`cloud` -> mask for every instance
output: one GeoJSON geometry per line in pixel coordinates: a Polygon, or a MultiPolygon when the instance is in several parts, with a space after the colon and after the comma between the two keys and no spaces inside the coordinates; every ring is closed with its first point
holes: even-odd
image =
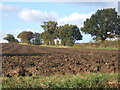
{"type": "Polygon", "coordinates": [[[117,7],[115,5],[119,3],[115,2],[81,2],[79,3],[72,3],[74,4],[83,5],[84,6],[88,6],[100,8],[104,8],[109,7],[109,8],[113,7],[117,7]]]}
{"type": "MultiPolygon", "coordinates": [[[[83,26],[83,24],[86,19],[92,17],[90,16],[96,12],[92,12],[87,14],[81,13],[83,14],[79,13],[73,13],[69,16],[64,17],[59,19],[58,21],[58,25],[71,24],[77,25],[79,28],[83,26]]],[[[119,3],[115,2],[86,2],[74,3],[70,3],[69,1],[69,4],[75,4],[81,6],[85,6],[94,7],[96,10],[97,12],[97,9],[110,8],[116,8],[117,11],[117,4],[119,3]]]]}
{"type": "Polygon", "coordinates": [[[2,42],[6,43],[8,41],[4,40],[3,41],[3,37],[5,37],[5,35],[1,29],[0,31],[0,43],[4,43],[2,42]]]}
{"type": "Polygon", "coordinates": [[[64,17],[58,20],[58,25],[71,24],[79,26],[77,27],[82,27],[83,26],[83,22],[88,18],[90,18],[93,13],[83,14],[78,13],[74,13],[70,15],[71,16],[64,17]]]}
{"type": "Polygon", "coordinates": [[[19,13],[19,17],[24,20],[27,21],[41,22],[52,20],[57,20],[58,19],[58,15],[54,12],[49,12],[51,13],[41,11],[39,10],[32,10],[28,9],[24,9],[19,13]]]}
{"type": "MultiPolygon", "coordinates": [[[[84,21],[88,18],[90,18],[93,13],[94,12],[92,12],[87,14],[81,13],[83,14],[78,13],[74,13],[69,16],[65,17],[62,18],[58,20],[58,25],[70,24],[77,25],[80,29],[83,25],[84,21]]],[[[92,39],[91,35],[86,35],[83,33],[82,32],[83,37],[84,35],[83,40],[79,40],[75,42],[78,43],[79,43],[82,42],[80,43],[87,42],[90,40],[92,40],[92,39]]]]}
{"type": "Polygon", "coordinates": [[[93,2],[72,2],[74,3],[68,2],[68,4],[76,5],[77,6],[81,6],[93,8],[95,10],[106,8],[116,8],[117,11],[118,7],[118,2],[100,2],[102,1],[96,2],[97,1],[93,2]]]}
{"type": "Polygon", "coordinates": [[[21,8],[15,5],[5,4],[0,3],[0,17],[5,18],[9,18],[7,17],[12,16],[12,13],[14,13],[14,14],[18,12],[20,9],[21,8]]]}
{"type": "Polygon", "coordinates": [[[4,4],[0,3],[0,10],[2,10],[4,12],[17,12],[19,9],[19,7],[12,5],[8,4],[4,4]]]}
{"type": "Polygon", "coordinates": [[[118,7],[118,3],[116,2],[96,2],[96,4],[92,6],[95,8],[101,9],[106,8],[115,8],[117,11],[118,7]]]}

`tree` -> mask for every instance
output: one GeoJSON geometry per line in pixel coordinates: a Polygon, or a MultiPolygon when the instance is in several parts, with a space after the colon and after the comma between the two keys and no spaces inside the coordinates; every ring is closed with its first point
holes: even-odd
{"type": "Polygon", "coordinates": [[[37,45],[41,45],[42,43],[41,34],[39,33],[34,33],[34,35],[32,39],[30,40],[32,44],[37,45]]]}
{"type": "Polygon", "coordinates": [[[96,13],[92,15],[90,19],[86,19],[86,21],[84,21],[84,25],[81,29],[81,31],[87,34],[91,34],[92,38],[93,36],[95,40],[99,40],[103,41],[107,39],[108,38],[113,38],[118,31],[117,27],[118,29],[117,12],[115,11],[116,10],[111,8],[109,9],[105,9],[97,10],[97,11],[96,13]]]}
{"type": "Polygon", "coordinates": [[[54,41],[55,37],[56,38],[54,34],[55,30],[56,32],[57,26],[57,22],[53,21],[47,21],[49,22],[45,22],[43,23],[45,24],[40,26],[45,30],[42,34],[43,40],[44,38],[44,43],[48,45],[54,45],[55,44],[54,41]]]}
{"type": "Polygon", "coordinates": [[[76,25],[71,25],[67,24],[63,26],[59,26],[56,32],[55,33],[56,36],[60,39],[61,39],[61,41],[62,45],[67,46],[73,46],[76,40],[82,40],[82,36],[79,29],[76,25]]]}
{"type": "Polygon", "coordinates": [[[8,41],[10,43],[18,43],[20,42],[16,39],[15,38],[13,35],[9,34],[6,35],[8,36],[3,38],[3,39],[8,41]]]}
{"type": "Polygon", "coordinates": [[[34,35],[33,32],[28,31],[24,31],[22,32],[16,37],[20,38],[22,43],[26,43],[29,44],[31,39],[35,36],[34,35]]]}
{"type": "Polygon", "coordinates": [[[43,40],[44,40],[44,44],[49,45],[50,45],[50,44],[51,38],[50,40],[51,37],[49,36],[51,36],[49,32],[48,31],[44,31],[41,35],[43,40]]]}
{"type": "Polygon", "coordinates": [[[116,38],[117,36],[120,40],[120,15],[117,19],[117,26],[116,29],[117,27],[115,34],[116,34],[116,38]]]}

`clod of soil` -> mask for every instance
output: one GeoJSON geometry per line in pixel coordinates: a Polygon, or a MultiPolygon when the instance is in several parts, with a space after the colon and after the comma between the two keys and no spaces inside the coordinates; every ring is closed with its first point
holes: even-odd
{"type": "Polygon", "coordinates": [[[118,60],[120,60],[119,55],[119,50],[105,50],[87,49],[83,49],[65,48],[56,48],[37,46],[24,45],[16,44],[4,44],[6,43],[2,44],[2,75],[5,76],[11,77],[12,76],[31,76],[35,74],[47,75],[64,74],[74,74],[88,72],[118,72],[118,60]]]}

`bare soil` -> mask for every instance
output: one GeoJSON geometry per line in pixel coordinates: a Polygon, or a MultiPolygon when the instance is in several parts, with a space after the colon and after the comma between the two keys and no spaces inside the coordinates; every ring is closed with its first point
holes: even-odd
{"type": "Polygon", "coordinates": [[[118,60],[120,60],[119,54],[119,50],[112,50],[94,49],[88,49],[70,48],[57,48],[38,46],[23,45],[17,44],[11,44],[3,43],[2,46],[2,75],[5,76],[11,77],[14,76],[31,76],[35,74],[46,75],[66,74],[73,74],[89,72],[114,72],[114,73],[118,72],[118,60]]]}

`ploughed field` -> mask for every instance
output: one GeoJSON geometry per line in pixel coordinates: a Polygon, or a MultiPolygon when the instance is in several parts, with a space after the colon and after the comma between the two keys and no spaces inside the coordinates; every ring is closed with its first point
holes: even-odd
{"type": "Polygon", "coordinates": [[[112,50],[94,49],[88,49],[70,48],[57,48],[38,46],[23,45],[17,44],[11,44],[3,43],[2,46],[2,75],[5,76],[11,77],[12,76],[31,76],[36,74],[43,75],[48,75],[67,74],[73,74],[89,72],[118,72],[118,60],[120,59],[119,56],[118,50],[112,50]]]}

